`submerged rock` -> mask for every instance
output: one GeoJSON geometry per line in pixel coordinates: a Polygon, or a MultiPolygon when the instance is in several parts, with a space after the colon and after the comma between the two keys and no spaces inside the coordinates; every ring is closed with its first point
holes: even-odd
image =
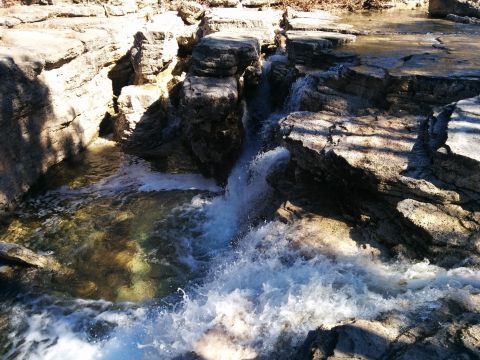
{"type": "Polygon", "coordinates": [[[10,263],[31,266],[50,270],[59,271],[61,266],[58,263],[53,257],[49,256],[40,255],[34,252],[29,249],[17,244],[10,243],[0,242],[0,259],[1,259],[10,263]]]}

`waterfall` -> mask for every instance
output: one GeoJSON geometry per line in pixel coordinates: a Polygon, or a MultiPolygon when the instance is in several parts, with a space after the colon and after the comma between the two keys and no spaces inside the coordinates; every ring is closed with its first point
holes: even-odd
{"type": "Polygon", "coordinates": [[[269,61],[264,64],[264,75],[253,101],[247,104],[244,122],[247,127],[247,139],[241,156],[231,173],[224,194],[211,197],[200,195],[194,198],[185,211],[199,214],[197,228],[198,236],[179,240],[187,243],[184,248],[201,248],[208,258],[208,267],[202,280],[179,290],[178,297],[139,305],[116,305],[104,302],[80,300],[59,302],[48,299],[39,300],[39,305],[27,311],[27,305],[20,304],[13,310],[14,321],[23,326],[22,340],[15,341],[16,333],[11,334],[14,345],[9,353],[30,359],[185,359],[193,351],[206,360],[268,358],[288,358],[293,355],[287,352],[304,339],[307,333],[320,325],[331,326],[342,320],[353,318],[372,319],[382,312],[393,309],[427,315],[435,306],[435,300],[450,294],[461,296],[467,286],[480,287],[480,271],[463,268],[448,270],[424,262],[372,260],[369,253],[346,253],[334,248],[334,254],[314,253],[307,257],[298,246],[292,244],[296,238],[310,236],[308,232],[295,226],[273,221],[252,225],[252,219],[273,193],[265,179],[275,169],[289,161],[287,149],[265,147],[264,141],[273,124],[287,112],[298,110],[303,92],[315,81],[309,76],[299,79],[292,87],[284,112],[271,114],[269,104],[261,101],[269,98],[267,76],[269,61]],[[93,329],[100,329],[97,336],[92,338],[93,329]],[[276,352],[280,348],[284,352],[281,356],[276,352]]]}

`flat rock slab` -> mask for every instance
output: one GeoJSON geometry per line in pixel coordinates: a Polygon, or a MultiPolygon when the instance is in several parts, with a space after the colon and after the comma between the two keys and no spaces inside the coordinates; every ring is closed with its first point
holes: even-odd
{"type": "Polygon", "coordinates": [[[82,41],[62,36],[60,32],[44,31],[32,31],[26,30],[10,29],[4,33],[0,41],[0,46],[12,49],[17,52],[27,52],[38,57],[38,61],[44,63],[47,68],[53,68],[71,60],[77,57],[85,51],[85,46],[82,41]]]}
{"type": "Polygon", "coordinates": [[[203,37],[198,45],[195,46],[192,56],[193,62],[193,69],[196,75],[211,76],[230,76],[244,71],[247,66],[254,65],[258,63],[260,55],[260,44],[256,37],[228,31],[223,31],[203,37]]]}
{"type": "Polygon", "coordinates": [[[341,46],[356,40],[356,35],[344,34],[334,32],[318,31],[288,31],[286,34],[287,39],[287,43],[286,43],[289,59],[299,64],[311,64],[316,62],[316,59],[322,55],[322,51],[326,49],[330,49],[341,46]]]}
{"type": "Polygon", "coordinates": [[[466,157],[480,162],[480,96],[477,97],[463,100],[458,102],[448,124],[448,138],[446,143],[450,149],[454,154],[466,157]]]}
{"type": "Polygon", "coordinates": [[[205,35],[224,30],[232,30],[237,31],[242,29],[246,29],[254,31],[255,35],[260,38],[262,43],[274,43],[275,29],[279,28],[282,15],[282,11],[272,10],[268,10],[260,11],[252,9],[213,8],[205,15],[204,20],[203,31],[205,35]]]}

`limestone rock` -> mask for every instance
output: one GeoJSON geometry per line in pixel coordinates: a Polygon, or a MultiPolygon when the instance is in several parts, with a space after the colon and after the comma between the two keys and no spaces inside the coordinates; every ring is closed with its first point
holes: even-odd
{"type": "Polygon", "coordinates": [[[252,9],[241,9],[219,8],[215,8],[206,13],[204,20],[203,28],[204,36],[212,33],[225,30],[234,30],[236,33],[242,29],[246,30],[249,35],[257,37],[262,44],[274,44],[275,30],[279,28],[280,22],[282,15],[280,11],[274,10],[266,10],[260,11],[252,9]]]}
{"type": "Polygon", "coordinates": [[[467,16],[460,16],[453,14],[449,14],[445,17],[449,20],[452,21],[459,23],[467,24],[480,25],[480,18],[476,18],[467,16]]]}
{"type": "Polygon", "coordinates": [[[235,77],[214,78],[210,77],[188,76],[184,82],[180,102],[180,111],[184,124],[184,134],[191,147],[192,151],[202,164],[208,167],[207,171],[211,174],[225,176],[241,147],[243,127],[242,126],[237,81],[235,77]]]}
{"type": "Polygon", "coordinates": [[[200,42],[194,49],[192,56],[192,62],[193,70],[197,75],[210,76],[229,76],[242,73],[249,66],[258,64],[260,55],[260,45],[257,39],[251,36],[229,32],[219,32],[203,37],[200,42]]]}
{"type": "Polygon", "coordinates": [[[354,29],[353,25],[337,23],[338,17],[325,11],[315,11],[309,12],[295,11],[291,9],[288,9],[286,15],[286,26],[287,30],[300,31],[320,31],[335,32],[351,34],[360,34],[360,32],[354,29]]]}
{"type": "Polygon", "coordinates": [[[97,136],[99,125],[113,106],[113,84],[109,74],[117,62],[125,55],[132,45],[133,34],[141,25],[140,20],[133,16],[127,20],[115,18],[103,18],[77,17],[73,18],[53,18],[43,22],[27,24],[21,29],[6,29],[0,41],[0,71],[2,79],[0,86],[1,109],[0,114],[0,124],[5,131],[0,133],[0,209],[4,210],[12,207],[29,188],[35,180],[51,166],[85,147],[97,136]],[[82,28],[82,32],[74,30],[75,26],[82,28]]]}
{"type": "Polygon", "coordinates": [[[157,74],[177,55],[178,47],[177,37],[184,29],[183,21],[173,12],[168,12],[154,17],[152,22],[147,24],[145,28],[135,34],[135,40],[133,48],[131,50],[131,57],[136,76],[136,84],[150,83],[154,81],[157,74]]]}
{"type": "Polygon", "coordinates": [[[337,47],[356,40],[356,36],[348,34],[344,34],[320,31],[287,31],[287,50],[289,57],[293,62],[301,64],[313,65],[322,61],[323,50],[337,47]]]}
{"type": "Polygon", "coordinates": [[[186,24],[192,25],[198,22],[202,18],[205,13],[204,7],[200,4],[196,2],[192,1],[181,1],[177,9],[179,15],[186,24]]]}
{"type": "Polygon", "coordinates": [[[157,86],[152,84],[148,84],[144,85],[134,85],[123,87],[117,102],[119,109],[119,114],[118,119],[115,124],[114,131],[115,137],[120,140],[127,140],[135,130],[137,126],[142,120],[145,121],[144,115],[148,108],[155,102],[160,100],[162,93],[161,89],[157,86]]]}
{"type": "Polygon", "coordinates": [[[453,14],[461,16],[466,16],[480,18],[480,1],[476,0],[429,0],[429,13],[434,16],[445,16],[449,14],[453,14]]]}
{"type": "Polygon", "coordinates": [[[252,8],[259,7],[266,7],[278,4],[280,3],[280,0],[242,0],[241,4],[245,7],[254,7],[252,8]]]}
{"type": "Polygon", "coordinates": [[[321,328],[310,332],[300,351],[298,360],[312,359],[333,360],[349,358],[362,359],[415,359],[421,357],[422,359],[475,358],[478,354],[478,347],[480,343],[480,337],[478,326],[479,314],[466,309],[461,302],[451,299],[444,299],[440,307],[430,311],[424,318],[414,314],[403,315],[398,310],[383,314],[375,320],[361,320],[347,321],[329,330],[321,328]]]}
{"type": "Polygon", "coordinates": [[[412,246],[421,246],[425,254],[451,261],[474,254],[478,257],[478,243],[480,224],[480,212],[462,204],[478,204],[480,199],[475,195],[478,191],[478,187],[475,183],[480,173],[480,166],[464,165],[456,167],[454,172],[448,168],[450,162],[457,163],[453,158],[437,159],[433,162],[418,140],[424,137],[421,124],[416,117],[406,116],[399,118],[385,115],[351,116],[340,116],[329,113],[315,113],[300,112],[291,114],[280,122],[280,128],[284,138],[283,142],[290,151],[297,166],[313,174],[320,180],[345,189],[354,187],[395,206],[398,213],[408,221],[400,226],[416,228],[417,235],[425,236],[423,240],[412,240],[412,246]],[[440,251],[441,247],[450,249],[450,254],[440,251]]]}
{"type": "Polygon", "coordinates": [[[236,7],[240,4],[240,0],[207,0],[208,5],[211,7],[220,7],[229,8],[236,7]]]}
{"type": "Polygon", "coordinates": [[[18,264],[52,270],[59,270],[60,266],[53,257],[50,256],[40,255],[25,247],[17,244],[12,243],[0,242],[0,259],[16,264],[18,264]]]}
{"type": "Polygon", "coordinates": [[[478,97],[462,100],[457,103],[448,123],[448,137],[446,144],[452,153],[480,162],[480,95],[478,97]]]}

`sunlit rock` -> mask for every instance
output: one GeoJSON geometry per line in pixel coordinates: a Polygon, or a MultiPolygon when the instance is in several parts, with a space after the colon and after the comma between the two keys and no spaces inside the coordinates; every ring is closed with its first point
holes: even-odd
{"type": "Polygon", "coordinates": [[[480,18],[480,2],[477,0],[429,0],[429,13],[434,16],[445,16],[449,14],[453,14],[461,16],[469,16],[473,17],[480,18]]]}
{"type": "Polygon", "coordinates": [[[196,2],[192,1],[181,1],[178,6],[177,9],[179,15],[185,23],[191,25],[195,24],[202,18],[205,13],[205,8],[200,4],[196,2]]]}
{"type": "Polygon", "coordinates": [[[234,32],[219,32],[203,37],[194,50],[192,56],[192,66],[195,74],[203,76],[231,76],[237,74],[242,74],[248,66],[257,66],[260,58],[260,46],[258,40],[254,37],[247,34],[238,34],[234,32]]]}
{"type": "Polygon", "coordinates": [[[51,256],[40,255],[27,248],[17,244],[11,243],[0,242],[0,259],[16,264],[31,266],[43,269],[57,271],[61,269],[61,265],[51,256]]]}
{"type": "Polygon", "coordinates": [[[201,163],[210,168],[210,173],[225,174],[226,169],[230,167],[241,146],[243,129],[241,121],[241,111],[238,92],[237,81],[235,77],[225,77],[221,78],[190,76],[184,80],[180,102],[180,113],[184,122],[184,133],[190,144],[192,150],[201,163]]]}
{"type": "Polygon", "coordinates": [[[275,34],[275,30],[279,28],[282,15],[281,11],[273,10],[266,10],[260,11],[252,9],[241,9],[215,8],[206,13],[203,26],[203,31],[205,35],[224,30],[236,31],[245,30],[251,36],[256,36],[261,43],[270,44],[274,43],[275,34]]]}

